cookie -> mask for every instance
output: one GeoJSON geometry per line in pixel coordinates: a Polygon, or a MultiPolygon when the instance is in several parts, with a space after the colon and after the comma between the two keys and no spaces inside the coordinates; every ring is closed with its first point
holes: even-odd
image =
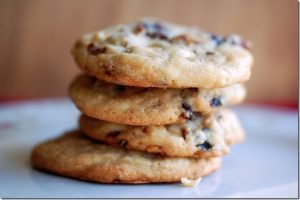
{"type": "Polygon", "coordinates": [[[104,142],[110,145],[117,146],[133,150],[145,151],[151,153],[158,153],[162,155],[178,157],[193,157],[204,158],[221,156],[229,153],[229,146],[225,143],[232,144],[243,141],[244,133],[237,118],[234,113],[228,110],[220,110],[214,113],[204,116],[197,116],[183,124],[178,124],[155,126],[132,126],[112,123],[91,118],[84,115],[80,116],[80,128],[82,132],[93,139],[104,142]]]}
{"type": "Polygon", "coordinates": [[[131,125],[159,125],[183,122],[192,117],[193,112],[199,112],[203,114],[210,112],[222,106],[226,106],[239,103],[243,101],[246,95],[246,91],[243,85],[239,84],[223,88],[213,89],[199,89],[195,88],[183,89],[177,89],[169,88],[165,89],[159,88],[142,88],[118,85],[101,81],[87,75],[81,75],[74,80],[70,87],[70,95],[78,108],[85,114],[91,117],[107,121],[131,125]]]}
{"type": "Polygon", "coordinates": [[[213,88],[222,87],[246,81],[250,78],[253,57],[247,49],[247,42],[243,41],[238,35],[231,35],[224,37],[193,27],[188,27],[152,19],[142,19],[137,21],[122,25],[118,25],[96,32],[83,35],[75,44],[72,51],[75,60],[81,69],[99,79],[123,85],[127,85],[140,87],[177,88],[213,88]]]}
{"type": "Polygon", "coordinates": [[[177,182],[184,177],[192,179],[208,175],[220,167],[220,158],[199,159],[191,158],[176,158],[160,156],[160,155],[126,150],[121,148],[116,148],[92,141],[77,131],[67,134],[57,139],[52,140],[39,145],[33,150],[31,158],[33,166],[38,169],[44,170],[49,172],[82,180],[109,183],[139,183],[162,182],[177,182]]]}

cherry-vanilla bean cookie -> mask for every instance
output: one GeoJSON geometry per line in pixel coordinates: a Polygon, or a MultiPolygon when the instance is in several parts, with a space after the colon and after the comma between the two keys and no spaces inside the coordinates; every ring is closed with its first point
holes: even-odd
{"type": "Polygon", "coordinates": [[[161,155],[126,150],[121,148],[114,148],[94,141],[89,139],[76,130],[58,138],[38,145],[32,152],[31,160],[34,167],[43,170],[54,173],[59,175],[66,176],[82,180],[109,183],[139,183],[162,182],[177,182],[184,178],[193,179],[207,175],[218,169],[221,165],[220,158],[197,159],[193,158],[176,158],[160,156],[161,155]]]}
{"type": "Polygon", "coordinates": [[[95,119],[82,115],[80,119],[80,128],[82,132],[93,139],[101,141],[113,146],[117,146],[133,150],[145,151],[151,153],[157,153],[168,156],[185,157],[194,157],[203,158],[221,156],[226,154],[229,152],[229,148],[227,144],[234,144],[242,141],[244,137],[244,133],[237,118],[233,112],[224,109],[205,116],[195,116],[190,120],[185,123],[160,126],[132,126],[112,123],[95,119]]]}
{"type": "Polygon", "coordinates": [[[235,34],[224,37],[193,27],[187,27],[153,19],[142,19],[128,24],[118,25],[97,32],[85,34],[78,40],[73,48],[72,52],[76,61],[80,68],[91,75],[95,76],[99,79],[119,84],[142,87],[177,88],[187,88],[191,87],[202,88],[211,88],[222,87],[237,83],[246,81],[250,78],[251,70],[251,66],[253,61],[252,56],[247,49],[247,43],[235,34]]]}
{"type": "Polygon", "coordinates": [[[238,84],[223,88],[211,89],[201,89],[193,88],[181,89],[169,88],[165,89],[159,88],[142,88],[118,85],[101,81],[87,75],[81,75],[74,80],[70,87],[70,95],[77,107],[85,114],[91,117],[117,123],[133,125],[157,125],[183,122],[191,118],[194,112],[199,112],[203,114],[210,112],[220,107],[239,103],[243,101],[247,92],[242,84],[238,84]]]}

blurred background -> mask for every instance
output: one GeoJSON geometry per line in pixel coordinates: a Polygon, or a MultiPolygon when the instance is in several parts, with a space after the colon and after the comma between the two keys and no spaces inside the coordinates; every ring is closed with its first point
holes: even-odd
{"type": "Polygon", "coordinates": [[[234,32],[253,42],[252,52],[255,60],[251,82],[247,83],[248,89],[248,102],[259,102],[273,104],[281,104],[291,106],[296,106],[298,101],[298,69],[297,60],[298,52],[297,47],[298,43],[297,32],[297,0],[291,0],[148,0],[40,0],[0,0],[0,100],[30,98],[42,98],[66,96],[68,85],[74,76],[80,72],[72,58],[70,50],[76,39],[84,33],[101,29],[114,24],[126,22],[140,17],[151,16],[178,23],[189,25],[195,25],[216,33],[227,34],[234,32]]]}

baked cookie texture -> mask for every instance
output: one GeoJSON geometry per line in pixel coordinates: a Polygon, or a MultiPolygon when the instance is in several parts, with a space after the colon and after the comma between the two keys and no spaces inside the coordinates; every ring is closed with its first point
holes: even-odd
{"type": "Polygon", "coordinates": [[[247,49],[247,43],[236,35],[231,35],[224,37],[193,27],[188,27],[161,21],[154,19],[142,19],[137,21],[126,24],[110,27],[101,31],[85,34],[77,41],[72,50],[73,55],[79,67],[89,74],[98,78],[98,79],[123,85],[127,85],[140,87],[177,88],[215,88],[222,87],[246,81],[250,78],[253,59],[251,54],[247,49]]]}
{"type": "Polygon", "coordinates": [[[57,138],[40,144],[33,149],[31,156],[31,160],[33,167],[56,174],[82,180],[106,183],[128,183],[132,184],[147,183],[178,182],[182,180],[183,184],[198,182],[205,176],[220,168],[221,164],[221,156],[228,154],[230,145],[244,141],[245,135],[239,121],[234,113],[224,107],[241,103],[245,99],[246,91],[243,83],[250,78],[253,59],[248,49],[248,42],[234,34],[223,37],[196,27],[189,27],[149,18],[110,27],[103,30],[83,35],[75,44],[72,49],[73,56],[77,64],[84,73],[75,78],[69,89],[69,95],[82,114],[79,120],[79,130],[71,131],[57,138]]]}
{"type": "Polygon", "coordinates": [[[80,116],[80,128],[83,133],[93,139],[104,142],[107,144],[133,150],[145,151],[151,153],[157,153],[168,156],[175,157],[196,157],[200,158],[217,157],[228,154],[229,150],[228,144],[232,144],[240,142],[244,139],[244,132],[237,118],[233,112],[224,109],[205,116],[195,116],[190,120],[182,124],[178,124],[155,126],[132,126],[112,123],[91,118],[84,115],[80,116]]]}
{"type": "Polygon", "coordinates": [[[191,118],[193,113],[197,112],[203,115],[211,112],[221,107],[241,103],[245,98],[246,94],[246,90],[244,86],[240,84],[236,84],[228,87],[212,89],[203,89],[193,88],[179,89],[169,88],[165,89],[159,88],[143,88],[118,85],[102,81],[87,75],[79,75],[72,83],[69,90],[69,93],[76,106],[85,114],[91,117],[107,121],[124,124],[133,125],[157,125],[177,123],[181,123],[191,118]]]}
{"type": "Polygon", "coordinates": [[[191,158],[182,158],[166,157],[155,154],[143,153],[142,152],[130,151],[120,148],[111,147],[88,139],[78,131],[74,131],[66,134],[59,138],[40,144],[33,150],[31,158],[32,163],[35,168],[70,177],[82,180],[106,183],[140,183],[163,182],[177,182],[184,177],[193,179],[207,175],[218,169],[221,164],[220,158],[197,159],[191,158]]]}

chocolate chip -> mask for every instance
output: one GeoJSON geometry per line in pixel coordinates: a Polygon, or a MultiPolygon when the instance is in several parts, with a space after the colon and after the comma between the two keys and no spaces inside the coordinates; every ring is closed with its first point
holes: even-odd
{"type": "Polygon", "coordinates": [[[191,120],[193,117],[193,112],[192,108],[189,104],[185,103],[182,103],[182,108],[186,111],[183,113],[181,113],[180,117],[182,117],[182,118],[191,120]]]}
{"type": "Polygon", "coordinates": [[[146,126],[142,128],[142,132],[147,133],[149,132],[148,126],[147,128],[146,126]]]}
{"type": "Polygon", "coordinates": [[[147,33],[146,35],[151,38],[153,39],[168,40],[168,38],[165,34],[158,32],[154,32],[152,33],[147,33]]]}
{"type": "Polygon", "coordinates": [[[207,53],[206,51],[206,55],[214,55],[214,52],[212,52],[208,51],[207,53]]]}
{"type": "Polygon", "coordinates": [[[192,108],[189,104],[185,103],[182,103],[182,108],[187,111],[192,112],[192,108]]]}
{"type": "Polygon", "coordinates": [[[97,47],[92,43],[87,46],[87,51],[92,55],[97,55],[103,53],[105,53],[107,49],[106,47],[100,47],[102,48],[97,47]]]}
{"type": "Polygon", "coordinates": [[[146,23],[144,22],[142,23],[140,23],[136,26],[135,31],[136,32],[138,33],[144,30],[146,30],[146,36],[147,36],[153,39],[167,40],[169,39],[166,33],[168,32],[167,28],[161,24],[157,22],[146,23]]]}
{"type": "Polygon", "coordinates": [[[201,144],[198,144],[195,146],[199,147],[204,150],[210,150],[212,147],[212,145],[206,141],[205,142],[201,144]]]}
{"type": "Polygon", "coordinates": [[[118,142],[117,144],[122,147],[126,147],[128,143],[127,140],[123,140],[123,139],[119,141],[118,142]]]}
{"type": "Polygon", "coordinates": [[[115,132],[110,132],[109,135],[108,133],[106,137],[115,138],[120,134],[120,131],[113,131],[115,132]]]}
{"type": "Polygon", "coordinates": [[[215,34],[211,34],[211,38],[216,44],[218,46],[223,42],[223,38],[220,36],[215,34]]]}
{"type": "Polygon", "coordinates": [[[221,103],[220,97],[215,97],[211,99],[210,104],[212,107],[217,107],[222,106],[222,101],[221,103]]]}
{"type": "Polygon", "coordinates": [[[157,22],[153,24],[153,26],[154,30],[159,32],[164,31],[165,31],[166,28],[161,24],[157,22]]]}
{"type": "Polygon", "coordinates": [[[118,85],[115,87],[115,91],[118,93],[124,92],[126,88],[126,87],[122,85],[118,85]]]}

